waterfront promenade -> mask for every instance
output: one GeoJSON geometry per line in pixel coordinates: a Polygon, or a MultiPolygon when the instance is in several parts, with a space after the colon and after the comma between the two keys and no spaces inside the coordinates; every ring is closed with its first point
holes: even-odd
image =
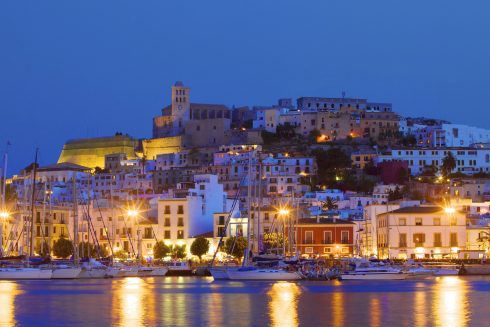
{"type": "Polygon", "coordinates": [[[216,282],[209,278],[178,277],[109,279],[103,280],[29,281],[22,282],[0,281],[0,326],[27,325],[74,326],[230,326],[373,326],[484,326],[489,315],[485,303],[490,295],[490,276],[451,276],[418,281],[357,281],[343,282],[335,281],[313,282],[303,281],[295,283],[281,282],[216,282]]]}

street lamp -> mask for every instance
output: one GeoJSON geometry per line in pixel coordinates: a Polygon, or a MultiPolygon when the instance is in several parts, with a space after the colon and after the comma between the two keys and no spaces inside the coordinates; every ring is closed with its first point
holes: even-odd
{"type": "Polygon", "coordinates": [[[140,228],[138,219],[137,219],[140,214],[140,212],[136,209],[128,209],[127,212],[127,216],[134,219],[137,225],[137,252],[138,250],[137,258],[140,259],[141,259],[142,249],[141,245],[141,241],[140,228]]]}
{"type": "Polygon", "coordinates": [[[4,255],[3,246],[3,232],[4,222],[9,218],[10,214],[8,211],[5,210],[0,212],[0,220],[1,218],[0,225],[0,256],[2,256],[4,255]]]}
{"type": "MultiPolygon", "coordinates": [[[[283,239],[282,241],[283,245],[283,255],[287,254],[286,253],[285,233],[286,225],[286,217],[288,217],[290,213],[290,210],[284,207],[279,209],[278,214],[283,217],[283,231],[282,235],[283,239]]],[[[288,235],[289,237],[289,234],[288,235]]]]}

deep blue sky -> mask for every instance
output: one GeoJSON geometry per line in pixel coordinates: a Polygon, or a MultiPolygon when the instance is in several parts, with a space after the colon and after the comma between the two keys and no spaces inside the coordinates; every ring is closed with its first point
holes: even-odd
{"type": "Polygon", "coordinates": [[[489,128],[490,108],[488,104],[490,67],[490,1],[413,0],[409,1],[380,0],[294,1],[251,0],[247,1],[148,1],[73,1],[5,0],[0,3],[0,152],[4,151],[6,140],[10,140],[10,175],[32,161],[35,147],[40,146],[41,164],[56,162],[65,139],[109,135],[121,131],[137,137],[150,137],[152,120],[169,101],[171,84],[179,79],[192,87],[192,101],[237,105],[272,104],[280,97],[317,96],[339,96],[344,89],[350,97],[365,97],[374,101],[392,102],[395,110],[404,115],[424,115],[489,128]]]}

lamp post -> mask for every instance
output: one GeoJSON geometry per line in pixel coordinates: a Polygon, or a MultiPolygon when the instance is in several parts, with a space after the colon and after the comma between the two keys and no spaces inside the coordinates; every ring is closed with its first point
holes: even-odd
{"type": "Polygon", "coordinates": [[[10,214],[6,211],[1,211],[0,214],[0,252],[0,256],[4,256],[3,239],[3,232],[4,222],[9,218],[10,214]]]}
{"type": "Polygon", "coordinates": [[[279,213],[279,217],[280,215],[283,219],[283,228],[282,233],[283,241],[282,239],[283,247],[283,255],[287,254],[286,253],[285,233],[286,225],[286,218],[289,217],[290,211],[286,208],[281,208],[278,213],[279,213]]]}
{"type": "Polygon", "coordinates": [[[136,221],[137,227],[137,257],[139,261],[141,260],[142,248],[140,231],[140,227],[138,219],[139,213],[139,211],[135,209],[129,209],[127,212],[128,217],[132,218],[136,221]]]}

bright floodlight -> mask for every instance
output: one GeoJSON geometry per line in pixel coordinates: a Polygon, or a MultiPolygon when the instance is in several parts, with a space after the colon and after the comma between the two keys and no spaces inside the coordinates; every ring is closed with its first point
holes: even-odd
{"type": "Polygon", "coordinates": [[[453,214],[455,213],[455,209],[451,207],[447,207],[446,209],[445,207],[445,213],[449,214],[453,214]]]}
{"type": "Polygon", "coordinates": [[[7,211],[3,211],[1,212],[0,213],[0,218],[3,219],[7,219],[10,215],[7,211]]]}
{"type": "Polygon", "coordinates": [[[279,210],[279,215],[285,216],[289,214],[290,211],[288,209],[282,208],[279,210]]]}
{"type": "Polygon", "coordinates": [[[134,217],[138,216],[139,212],[138,211],[133,209],[129,209],[127,212],[127,215],[130,217],[134,217]]]}

